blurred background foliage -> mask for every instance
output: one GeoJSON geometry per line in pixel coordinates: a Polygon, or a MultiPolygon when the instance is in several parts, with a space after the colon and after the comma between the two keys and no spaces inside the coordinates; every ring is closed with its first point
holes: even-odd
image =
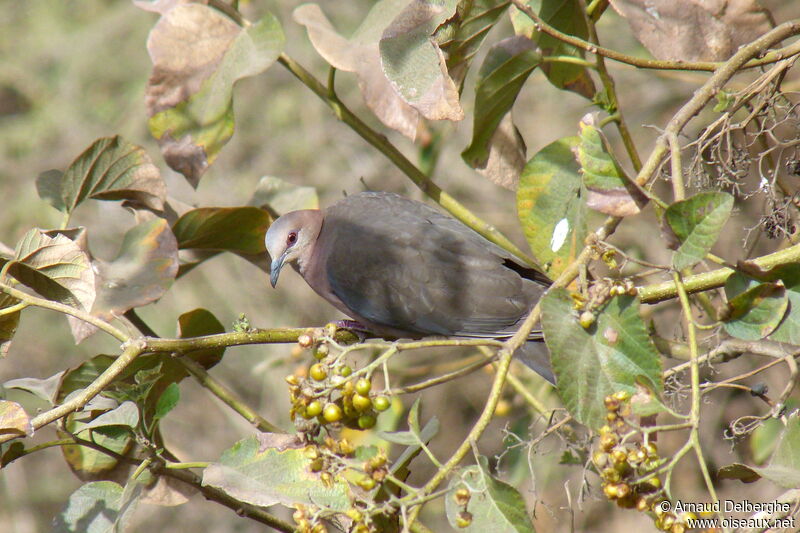
{"type": "MultiPolygon", "coordinates": [[[[171,194],[188,203],[206,206],[246,205],[261,176],[277,176],[296,184],[318,187],[322,206],[366,186],[422,199],[420,191],[280,67],[238,83],[235,95],[236,134],[195,190],[162,163],[157,144],[148,133],[143,94],[151,66],[144,43],[158,15],[137,9],[129,2],[108,0],[42,1],[0,3],[0,173],[0,241],[11,247],[30,227],[56,227],[62,215],[38,198],[33,181],[42,170],[65,167],[97,137],[119,134],[145,148],[163,172],[171,194]]],[[[228,327],[243,312],[256,327],[321,325],[340,315],[317,296],[295,275],[285,275],[278,290],[270,291],[265,274],[232,254],[222,254],[178,281],[162,300],[139,311],[160,335],[174,335],[177,315],[199,306],[209,309],[228,327]]],[[[9,465],[0,475],[0,529],[9,533],[48,531],[52,518],[81,482],[67,475],[59,449],[54,448],[9,465]]],[[[583,472],[533,457],[535,477],[516,485],[531,499],[533,488],[548,505],[535,508],[543,531],[619,531],[645,520],[637,514],[613,511],[606,500],[569,501],[580,492],[583,472]]],[[[98,353],[114,353],[117,348],[107,337],[94,336],[76,349],[63,316],[33,308],[25,314],[8,358],[0,362],[0,382],[19,376],[45,377],[98,353]]],[[[641,153],[648,151],[659,129],[708,75],[701,73],[640,71],[632,67],[611,63],[622,107],[641,153]]],[[[291,428],[284,377],[308,362],[291,355],[291,345],[232,348],[213,372],[271,420],[291,428]]],[[[516,217],[514,193],[491,184],[463,163],[459,152],[470,143],[471,120],[439,127],[448,137],[433,178],[441,187],[525,247],[516,217]]],[[[188,379],[182,384],[182,400],[165,429],[166,442],[182,457],[210,461],[251,429],[188,379]]],[[[553,88],[540,73],[530,79],[516,102],[514,117],[531,155],[555,139],[576,134],[578,121],[591,107],[581,96],[553,88]]],[[[482,372],[424,393],[424,413],[439,417],[443,428],[432,449],[452,450],[482,406],[492,378],[482,372]]],[[[132,531],[259,531],[264,526],[235,517],[229,510],[196,497],[183,507],[150,507],[137,513],[132,531]]],[[[92,226],[91,244],[98,257],[113,258],[122,234],[132,223],[132,215],[116,203],[90,202],[77,214],[73,224],[92,226]]],[[[240,5],[251,21],[268,9],[282,22],[287,38],[286,52],[322,79],[328,66],[311,47],[305,30],[290,18],[298,2],[260,1],[240,5]]],[[[635,55],[647,55],[620,17],[609,9],[597,27],[604,46],[635,55]]],[[[483,437],[486,455],[502,451],[502,431],[506,423],[524,431],[530,421],[521,404],[512,402],[483,437]]],[[[356,27],[373,2],[357,0],[321,3],[327,14],[345,36],[356,27]]],[[[631,221],[623,226],[614,241],[627,250],[645,249],[659,234],[654,224],[631,221]]],[[[363,105],[353,75],[338,76],[338,94],[358,114],[379,130],[385,131],[363,105]]],[[[797,1],[766,2],[779,22],[800,16],[797,1]]],[[[719,428],[743,409],[731,396],[720,403],[719,428]]],[[[739,230],[723,237],[719,250],[734,258],[743,236],[739,230]]],[[[443,523],[442,503],[430,504],[422,518],[434,529],[443,523]]],[[[712,463],[731,463],[731,446],[711,443],[712,463]]],[[[685,483],[678,476],[675,489],[697,495],[696,474],[687,470],[685,483]]],[[[385,132],[415,162],[419,150],[397,133],[385,132]]],[[[426,362],[422,353],[403,363],[409,376],[426,362]]],[[[743,498],[748,487],[730,482],[721,488],[743,498]]],[[[539,451],[561,456],[561,444],[555,440],[539,451]]],[[[510,23],[506,18],[491,31],[495,35],[509,34],[510,23]]],[[[474,100],[468,82],[462,100],[468,111],[474,100]]],[[[538,381],[532,381],[544,397],[552,393],[538,381]]]]}

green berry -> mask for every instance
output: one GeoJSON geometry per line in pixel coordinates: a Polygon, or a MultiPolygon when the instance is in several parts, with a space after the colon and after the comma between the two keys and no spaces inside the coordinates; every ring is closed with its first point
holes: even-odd
{"type": "Polygon", "coordinates": [[[382,412],[387,410],[391,405],[391,401],[385,396],[377,396],[372,400],[373,406],[377,411],[382,412]]]}
{"type": "Polygon", "coordinates": [[[370,477],[364,477],[358,481],[359,487],[366,491],[370,491],[374,488],[376,484],[375,480],[370,477]]]}
{"type": "Polygon", "coordinates": [[[359,394],[363,396],[367,396],[371,389],[371,380],[364,378],[360,378],[355,385],[355,391],[359,394]]]}
{"type": "Polygon", "coordinates": [[[340,367],[338,371],[338,374],[344,377],[349,377],[352,373],[352,368],[349,366],[345,365],[341,367],[340,367]]]}
{"type": "Polygon", "coordinates": [[[376,417],[372,414],[362,414],[358,419],[358,424],[359,428],[364,429],[370,429],[375,426],[377,421],[376,417]]]}

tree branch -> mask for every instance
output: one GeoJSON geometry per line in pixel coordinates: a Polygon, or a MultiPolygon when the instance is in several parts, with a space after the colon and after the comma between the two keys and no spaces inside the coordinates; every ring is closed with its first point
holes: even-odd
{"type": "MultiPolygon", "coordinates": [[[[703,71],[715,71],[725,63],[721,62],[691,62],[658,60],[635,57],[600,46],[571,35],[562,32],[548,24],[523,0],[512,0],[513,5],[534,21],[536,29],[561,41],[593,54],[599,55],[626,64],[645,69],[670,70],[703,71]]],[[[773,63],[790,56],[800,53],[800,41],[781,49],[773,51],[756,60],[749,61],[741,67],[747,69],[773,63]]],[[[775,42],[779,42],[789,36],[797,34],[796,30],[775,42]]],[[[793,21],[784,24],[797,24],[793,21]]]]}

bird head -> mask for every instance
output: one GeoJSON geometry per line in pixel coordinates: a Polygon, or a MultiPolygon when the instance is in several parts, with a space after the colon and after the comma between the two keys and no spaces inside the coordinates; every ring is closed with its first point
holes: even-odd
{"type": "Polygon", "coordinates": [[[270,282],[273,288],[276,286],[280,272],[285,264],[297,261],[302,265],[305,259],[309,258],[320,230],[322,219],[321,211],[315,210],[300,210],[288,213],[280,217],[271,224],[265,236],[265,245],[271,259],[270,282]]]}

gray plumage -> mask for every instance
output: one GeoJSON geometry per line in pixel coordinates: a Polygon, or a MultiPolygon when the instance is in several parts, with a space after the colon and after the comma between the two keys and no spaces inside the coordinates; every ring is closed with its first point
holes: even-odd
{"type": "MultiPolygon", "coordinates": [[[[401,337],[416,338],[433,335],[486,338],[506,338],[515,331],[550,284],[544,275],[523,265],[522,261],[482,237],[456,220],[429,206],[391,193],[366,192],[349,196],[323,211],[307,210],[288,213],[274,222],[267,233],[266,244],[273,261],[271,280],[274,286],[284,262],[290,262],[314,290],[340,310],[376,333],[401,337]]],[[[554,381],[540,332],[532,332],[529,342],[514,354],[548,380],[554,381]]]]}

